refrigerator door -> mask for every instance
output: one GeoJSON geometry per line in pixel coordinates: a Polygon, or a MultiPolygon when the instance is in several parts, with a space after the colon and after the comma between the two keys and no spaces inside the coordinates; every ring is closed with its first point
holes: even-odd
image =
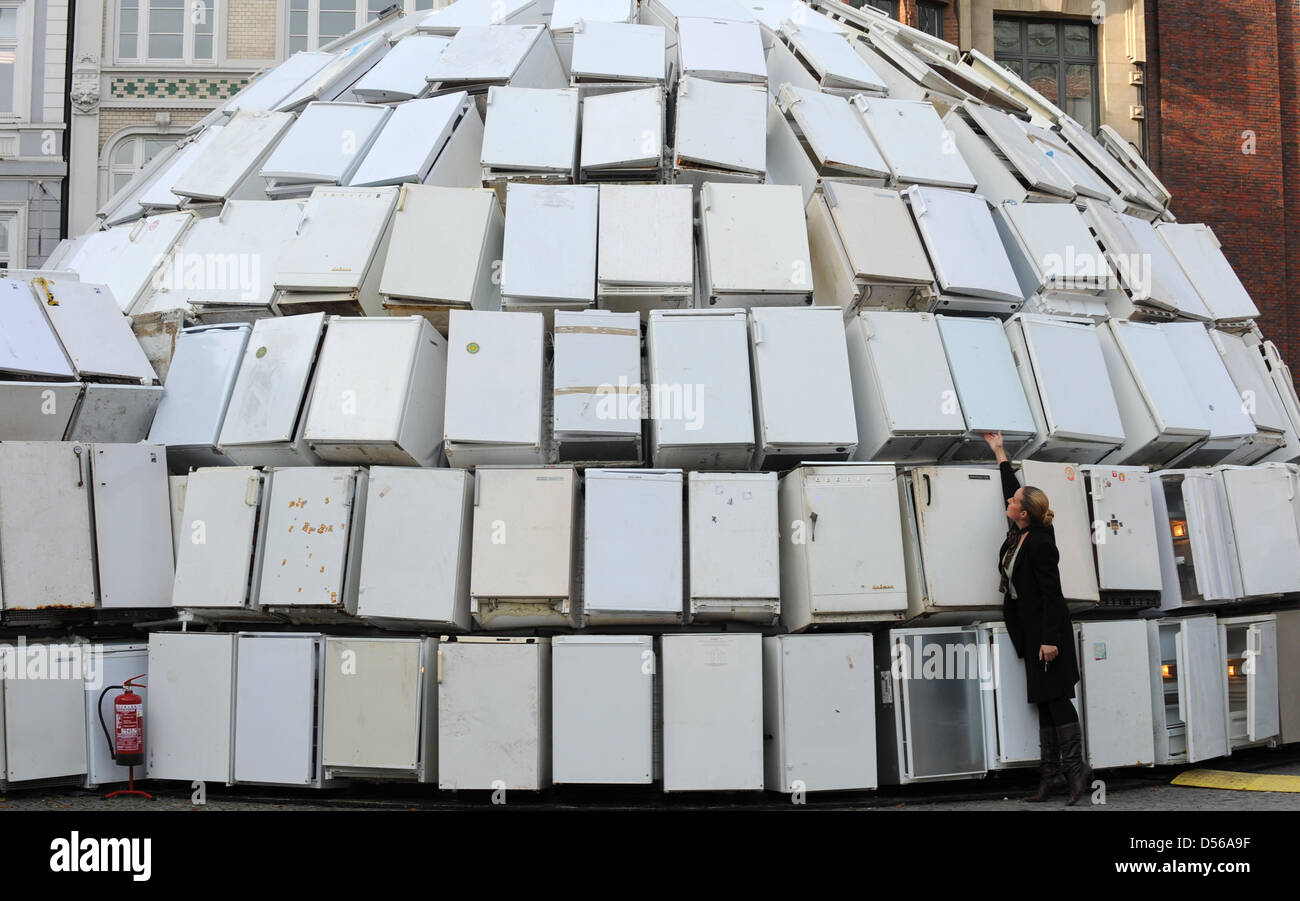
{"type": "Polygon", "coordinates": [[[947,151],[951,140],[945,137],[946,129],[934,106],[929,101],[894,100],[858,95],[852,100],[866,123],[868,131],[899,182],[945,186],[967,191],[976,189],[976,179],[960,154],[947,151]]]}
{"type": "Polygon", "coordinates": [[[26,281],[0,280],[0,372],[28,377],[70,381],[75,375],[58,337],[44,314],[31,286],[26,281]]]}
{"type": "Polygon", "coordinates": [[[1041,488],[1048,495],[1051,508],[1054,512],[1053,527],[1059,555],[1059,573],[1064,596],[1070,600],[1098,602],[1099,596],[1096,567],[1093,548],[1093,530],[1082,473],[1077,465],[1027,460],[1020,462],[1022,483],[1041,488]]]}
{"type": "MultiPolygon", "coordinates": [[[[779,718],[779,731],[773,737],[780,741],[783,766],[767,787],[781,791],[861,790],[877,787],[873,649],[870,634],[783,636],[765,639],[764,656],[781,655],[772,680],[766,686],[769,724],[779,718]]],[[[764,731],[773,734],[770,724],[764,731]]]]}
{"type": "Polygon", "coordinates": [[[601,185],[599,190],[598,275],[599,285],[664,286],[690,286],[694,284],[693,204],[690,186],[668,185],[642,186],[601,185]]]}
{"type": "Polygon", "coordinates": [[[234,773],[235,781],[309,786],[317,777],[315,732],[318,694],[319,636],[304,633],[295,635],[255,634],[240,635],[237,639],[238,666],[236,679],[234,773]]]}
{"type": "Polygon", "coordinates": [[[1234,600],[1242,597],[1242,587],[1235,540],[1229,512],[1219,479],[1211,472],[1193,472],[1185,473],[1182,483],[1182,490],[1197,586],[1203,599],[1234,600]]]}
{"type": "Polygon", "coordinates": [[[157,409],[149,435],[149,443],[213,448],[217,446],[231,395],[251,329],[247,324],[190,328],[183,330],[179,336],[166,383],[164,396],[157,409]]]}
{"type": "Polygon", "coordinates": [[[1229,753],[1227,730],[1226,699],[1224,690],[1223,657],[1220,650],[1218,624],[1213,616],[1189,618],[1181,622],[1178,633],[1179,661],[1179,690],[1187,728],[1187,763],[1224,756],[1229,753]]]}
{"type": "Polygon", "coordinates": [[[262,606],[313,606],[341,610],[352,601],[346,597],[345,582],[348,572],[348,552],[354,529],[361,525],[353,519],[357,480],[365,477],[352,467],[294,467],[276,469],[269,474],[269,514],[266,520],[264,561],[258,595],[258,604],[262,606]]]}
{"type": "MultiPolygon", "coordinates": [[[[579,92],[575,89],[549,90],[535,88],[491,86],[488,91],[481,161],[484,169],[543,171],[573,173],[578,145],[578,129],[580,106],[579,92]]],[[[555,204],[559,199],[545,194],[555,204]]],[[[507,212],[511,208],[507,200],[507,212]]]]}
{"type": "Polygon", "coordinates": [[[469,628],[468,586],[469,546],[471,539],[472,474],[462,470],[375,466],[370,469],[357,612],[361,617],[439,623],[465,630],[469,628]],[[411,522],[422,522],[421,529],[411,529],[411,522]]]}
{"type": "Polygon", "coordinates": [[[33,610],[47,608],[92,608],[97,604],[91,509],[91,446],[72,442],[4,442],[0,444],[0,555],[0,583],[4,587],[0,602],[5,610],[33,610]]]}
{"type": "Polygon", "coordinates": [[[1209,226],[1202,224],[1161,223],[1154,229],[1173,254],[1215,320],[1226,321],[1257,318],[1260,312],[1222,252],[1220,243],[1209,226]]]}
{"type": "MultiPolygon", "coordinates": [[[[943,403],[946,399],[957,400],[957,395],[935,318],[931,314],[904,312],[872,312],[859,314],[867,342],[869,360],[885,416],[893,432],[961,433],[966,426],[959,405],[943,403]]],[[[856,385],[855,397],[867,387],[856,385]]],[[[863,422],[859,411],[858,422],[863,422]]]]}
{"type": "Polygon", "coordinates": [[[654,778],[654,714],[655,656],[651,636],[557,636],[552,639],[552,709],[553,775],[555,783],[649,784],[654,778]]]}
{"type": "Polygon", "coordinates": [[[308,79],[317,74],[334,59],[334,54],[320,51],[298,51],[281,64],[269,70],[232,98],[221,108],[230,115],[240,110],[263,110],[272,109],[291,92],[308,79]]]}
{"type": "Polygon", "coordinates": [[[420,736],[423,720],[432,714],[432,700],[421,696],[421,667],[433,664],[422,659],[422,642],[417,639],[371,639],[326,637],[325,642],[324,718],[322,731],[323,763],[325,767],[414,771],[421,760],[420,736]]]}
{"type": "MultiPolygon", "coordinates": [[[[506,82],[513,76],[541,39],[550,44],[549,36],[541,25],[522,26],[493,24],[464,25],[455,32],[455,36],[439,57],[430,64],[427,79],[430,83],[449,81],[456,82],[506,82]]],[[[488,22],[497,21],[497,16],[490,12],[488,22]]]]}
{"type": "Polygon", "coordinates": [[[180,530],[172,606],[207,608],[242,608],[247,606],[249,575],[253,555],[260,497],[263,489],[261,473],[250,468],[225,467],[201,469],[190,473],[186,484],[183,522],[180,530]]]}
{"type": "Polygon", "coordinates": [[[502,296],[523,299],[568,300],[589,305],[594,302],[597,240],[598,192],[597,186],[535,185],[512,182],[508,185],[501,286],[502,296]]]}
{"type": "Polygon", "coordinates": [[[892,466],[872,467],[804,467],[803,485],[811,606],[813,615],[902,610],[906,605],[906,581],[896,479],[892,466]]]}
{"type": "Polygon", "coordinates": [[[309,443],[342,444],[350,442],[395,442],[399,440],[407,410],[411,379],[420,345],[424,320],[417,317],[336,317],[329,320],[317,367],[304,434],[309,443]]]}
{"type": "Polygon", "coordinates": [[[167,257],[177,240],[196,218],[193,212],[185,211],[152,216],[135,222],[91,234],[65,259],[59,260],[59,268],[75,271],[82,282],[106,286],[122,312],[129,312],[137,299],[149,293],[150,282],[160,262],[167,257]]]}
{"type": "Polygon", "coordinates": [[[703,635],[666,635],[662,636],[663,722],[663,784],[665,792],[691,790],[722,791],[764,789],[762,710],[763,706],[762,637],[757,634],[703,635]]]}
{"type": "Polygon", "coordinates": [[[916,677],[930,647],[938,647],[941,652],[940,660],[978,661],[978,635],[974,629],[925,629],[921,630],[897,630],[890,633],[892,643],[901,646],[898,658],[906,661],[901,686],[901,700],[896,715],[901,717],[901,738],[905,748],[902,771],[908,781],[984,774],[986,770],[979,673],[964,669],[959,677],[955,670],[944,678],[916,677]]]}
{"type": "Polygon", "coordinates": [[[169,492],[165,448],[143,444],[97,444],[93,446],[94,513],[101,606],[107,608],[171,607],[174,576],[169,492]]]}
{"type": "Polygon", "coordinates": [[[794,445],[825,445],[825,452],[851,454],[858,440],[848,357],[841,312],[833,308],[754,308],[750,313],[755,392],[762,443],[774,447],[794,445]]]}
{"type": "MultiPolygon", "coordinates": [[[[79,661],[91,654],[89,646],[58,644],[40,646],[26,645],[26,652],[48,655],[51,678],[6,678],[0,686],[0,698],[4,748],[4,780],[11,783],[79,775],[87,773],[87,742],[85,708],[85,683],[76,669],[79,661]],[[75,678],[53,678],[56,668],[59,673],[74,672],[75,678]]],[[[28,663],[19,655],[15,659],[28,663]]]]}
{"type": "Polygon", "coordinates": [[[313,182],[345,184],[358,166],[392,110],[384,106],[358,103],[309,103],[262,166],[260,174],[265,178],[293,182],[313,182]]]}
{"type": "Polygon", "coordinates": [[[1248,633],[1248,645],[1254,653],[1252,670],[1247,673],[1247,720],[1248,738],[1253,742],[1266,740],[1279,735],[1280,730],[1277,627],[1274,621],[1262,621],[1251,626],[1248,633]]]}
{"type": "Polygon", "coordinates": [[[539,790],[551,784],[549,703],[551,696],[549,646],[536,640],[510,639],[502,641],[462,641],[441,643],[438,650],[438,782],[442,790],[476,789],[539,790]]]}
{"type": "MultiPolygon", "coordinates": [[[[490,269],[501,254],[502,217],[495,192],[484,189],[453,188],[429,185],[406,185],[394,217],[393,232],[379,288],[381,295],[468,306],[475,301],[476,288],[482,284],[483,269],[490,269]]],[[[496,294],[499,306],[499,287],[493,285],[489,294],[496,294]]]]}
{"type": "Polygon", "coordinates": [[[1007,161],[1033,189],[1072,200],[1075,194],[1071,181],[1031,142],[1018,120],[999,110],[967,101],[961,108],[979,127],[1007,161]]]}
{"type": "MultiPolygon", "coordinates": [[[[868,93],[886,94],[889,88],[857,52],[850,39],[810,23],[812,27],[801,27],[788,19],[781,24],[781,32],[789,41],[791,45],[809,64],[827,88],[862,90],[868,93]]],[[[810,17],[805,13],[805,21],[810,17]]]]}
{"type": "Polygon", "coordinates": [[[662,26],[654,25],[611,23],[584,20],[580,31],[575,29],[570,70],[575,80],[590,81],[663,81],[665,77],[665,55],[666,35],[662,26]]]}
{"type": "MultiPolygon", "coordinates": [[[[979,663],[986,671],[980,674],[986,683],[992,678],[993,684],[982,686],[981,698],[986,707],[991,703],[995,709],[992,724],[996,732],[986,747],[997,755],[988,761],[990,765],[1003,767],[1036,762],[1040,757],[1038,708],[1028,702],[1025,669],[1005,628],[996,625],[986,630],[989,643],[980,645],[981,659],[979,663]]],[[[991,724],[986,720],[986,728],[991,724]]]]}
{"type": "Polygon", "coordinates": [[[576,483],[575,470],[564,468],[537,468],[529,469],[479,469],[476,476],[473,552],[471,556],[471,595],[482,598],[568,598],[570,593],[576,483]]]}
{"type": "Polygon", "coordinates": [[[667,446],[696,445],[753,445],[754,433],[746,316],[740,311],[697,313],[652,310],[648,330],[647,368],[650,384],[682,387],[678,397],[667,395],[659,400],[662,405],[652,426],[658,449],[667,446]]]}
{"type": "Polygon", "coordinates": [[[275,107],[279,110],[296,110],[314,100],[331,100],[340,95],[365,71],[388,51],[387,30],[369,34],[360,40],[335,52],[333,61],[308,78],[275,107]]]}
{"type": "Polygon", "coordinates": [[[897,191],[849,183],[830,182],[823,184],[823,192],[845,251],[856,276],[863,279],[924,285],[934,282],[934,274],[913,220],[901,196],[897,191]]]}
{"type": "Polygon", "coordinates": [[[427,77],[430,66],[451,41],[448,37],[435,35],[409,34],[399,40],[384,57],[351,87],[353,94],[366,102],[381,102],[410,99],[423,92],[428,85],[427,77]]]}
{"type": "MultiPolygon", "coordinates": [[[[780,100],[783,109],[787,109],[799,126],[819,167],[829,167],[836,173],[885,178],[889,175],[888,165],[873,144],[860,117],[844,97],[783,85],[780,100]]],[[[834,35],[826,35],[832,40],[841,43],[850,56],[856,57],[846,41],[834,35]]]]}
{"type": "Polygon", "coordinates": [[[641,321],[637,314],[600,311],[569,312],[557,310],[554,315],[554,404],[553,419],[556,436],[563,443],[565,437],[601,435],[620,436],[636,441],[641,435],[643,401],[641,371],[641,321]]]}
{"type": "Polygon", "coordinates": [[[932,563],[926,569],[926,587],[929,605],[950,606],[1002,606],[1002,596],[998,589],[999,579],[995,564],[1005,533],[1005,503],[997,470],[947,466],[919,468],[912,473],[922,558],[932,563]]]}
{"type": "Polygon", "coordinates": [[[585,506],[584,607],[588,617],[604,616],[621,619],[647,613],[657,621],[682,614],[682,471],[634,471],[587,469],[585,473],[585,506]]]}
{"type": "Polygon", "coordinates": [[[1159,434],[1209,434],[1209,426],[1189,385],[1178,360],[1160,325],[1111,318],[1107,324],[1146,404],[1159,434]]]}
{"type": "Polygon", "coordinates": [[[1211,438],[1226,436],[1235,437],[1253,435],[1256,430],[1239,390],[1234,383],[1208,332],[1201,324],[1190,322],[1160,324],[1179,365],[1187,385],[1209,427],[1211,438]]]}
{"type": "Polygon", "coordinates": [[[149,777],[226,784],[232,780],[233,717],[234,713],[235,638],[234,634],[206,633],[152,633],[149,637],[148,672],[150,676],[145,719],[149,777]]]}
{"type": "Polygon", "coordinates": [[[1123,444],[1124,431],[1097,335],[1093,326],[1036,316],[1022,317],[1023,331],[1048,427],[1049,436],[1123,444]]]}
{"type": "Polygon", "coordinates": [[[1227,467],[1220,469],[1226,491],[1242,578],[1244,595],[1248,597],[1300,591],[1300,571],[1294,563],[1300,556],[1300,536],[1296,513],[1297,475],[1284,465],[1265,464],[1250,468],[1227,467]]]}
{"type": "Polygon", "coordinates": [[[1002,323],[996,318],[960,318],[939,315],[935,317],[967,428],[972,432],[993,431],[1034,434],[1035,425],[1002,323]]]}
{"type": "Polygon", "coordinates": [[[306,205],[295,236],[285,241],[282,247],[274,282],[276,289],[294,291],[355,291],[360,290],[382,236],[388,228],[399,190],[394,187],[364,188],[317,188],[312,194],[306,205]]]}
{"type": "Polygon", "coordinates": [[[1088,622],[1080,623],[1080,654],[1083,719],[1087,733],[1086,743],[1090,766],[1099,769],[1114,767],[1151,765],[1155,760],[1151,690],[1151,665],[1145,620],[1088,622]]]}
{"type": "MultiPolygon", "coordinates": [[[[175,194],[195,200],[219,201],[230,199],[250,177],[255,167],[296,120],[290,113],[268,111],[244,105],[227,123],[191,167],[170,188],[175,194]]],[[[254,86],[279,75],[293,60],[271,70],[254,86]]]]}
{"type": "Polygon", "coordinates": [[[680,67],[679,72],[688,76],[711,79],[716,82],[766,82],[766,68],[762,41],[757,23],[684,16],[676,21],[680,67]]]}
{"type": "Polygon", "coordinates": [[[448,442],[471,442],[539,446],[541,438],[544,320],[540,314],[465,311],[455,310],[450,315],[445,424],[445,435],[448,442]]]}
{"type": "MultiPolygon", "coordinates": [[[[583,100],[580,166],[583,171],[622,167],[658,167],[663,160],[664,95],[661,87],[650,89],[618,92],[589,96],[583,100]]],[[[646,174],[651,177],[657,176],[657,170],[646,174]]]]}
{"type": "Polygon", "coordinates": [[[43,300],[45,313],[81,377],[121,378],[152,386],[157,377],[131,329],[131,321],[124,316],[106,287],[82,282],[37,278],[33,281],[38,300],[43,300]]]}
{"type": "Polygon", "coordinates": [[[690,556],[689,587],[693,598],[779,598],[779,526],[777,512],[777,481],[775,473],[718,473],[690,472],[688,478],[689,552],[690,556]]]}
{"type": "Polygon", "coordinates": [[[1099,248],[1078,208],[1071,204],[1045,203],[1004,203],[1001,208],[1024,249],[1027,260],[1033,266],[1042,290],[1097,292],[1113,286],[1114,274],[1109,263],[1099,248]]]}
{"type": "Polygon", "coordinates": [[[916,186],[906,192],[919,231],[929,253],[940,288],[945,292],[1017,303],[1024,299],[985,199],[980,195],[958,191],[916,186]]]}
{"type": "Polygon", "coordinates": [[[1099,586],[1102,591],[1130,590],[1159,591],[1162,585],[1148,472],[1145,467],[1097,466],[1080,467],[1088,474],[1092,501],[1093,529],[1096,539],[1099,586]]]}
{"type": "Polygon", "coordinates": [[[711,168],[763,174],[766,166],[766,132],[767,92],[761,85],[719,83],[698,78],[684,77],[678,82],[676,116],[676,153],[678,165],[688,162],[711,168]]]}
{"type": "Polygon", "coordinates": [[[395,185],[407,182],[417,182],[427,174],[435,159],[447,143],[457,122],[466,114],[468,101],[464,91],[451,94],[405,102],[396,106],[358,167],[348,178],[347,184],[356,186],[395,185]]]}
{"type": "Polygon", "coordinates": [[[702,270],[707,274],[707,288],[713,292],[743,292],[810,293],[813,288],[801,189],[792,185],[750,185],[709,183],[703,186],[700,201],[702,270]]]}
{"type": "Polygon", "coordinates": [[[325,313],[315,313],[293,316],[261,319],[254,323],[232,392],[219,443],[223,447],[293,441],[305,412],[308,386],[325,325],[325,313]]]}

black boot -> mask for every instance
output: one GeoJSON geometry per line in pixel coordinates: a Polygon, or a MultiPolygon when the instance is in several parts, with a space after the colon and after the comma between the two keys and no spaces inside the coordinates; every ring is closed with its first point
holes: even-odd
{"type": "Polygon", "coordinates": [[[1029,802],[1042,802],[1047,800],[1062,781],[1063,775],[1060,758],[1061,751],[1056,730],[1052,728],[1040,728],[1040,781],[1036,792],[1023,799],[1029,802]]]}
{"type": "Polygon", "coordinates": [[[1057,728],[1057,738],[1061,746],[1062,766],[1068,782],[1069,799],[1067,805],[1072,806],[1084,795],[1091,780],[1091,770],[1084,759],[1082,749],[1082,737],[1079,723],[1072,723],[1057,728]]]}

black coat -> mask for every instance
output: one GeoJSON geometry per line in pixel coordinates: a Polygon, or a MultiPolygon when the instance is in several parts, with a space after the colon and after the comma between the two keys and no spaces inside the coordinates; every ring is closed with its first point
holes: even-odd
{"type": "MultiPolygon", "coordinates": [[[[1052,526],[1030,526],[1011,573],[1018,599],[1013,600],[1008,592],[1004,594],[1004,619],[1016,652],[1024,661],[1029,703],[1074,698],[1074,686],[1080,679],[1073,631],[1068,609],[1061,589],[1059,573],[1059,555],[1052,526]],[[1056,645],[1060,654],[1045,667],[1038,658],[1040,645],[1056,645]]],[[[1004,496],[1008,501],[1020,486],[1009,461],[999,464],[1004,496]]],[[[1014,542],[1018,537],[1018,530],[1012,525],[1007,541],[1014,542]]],[[[1001,559],[993,564],[1000,568],[1001,559]]]]}

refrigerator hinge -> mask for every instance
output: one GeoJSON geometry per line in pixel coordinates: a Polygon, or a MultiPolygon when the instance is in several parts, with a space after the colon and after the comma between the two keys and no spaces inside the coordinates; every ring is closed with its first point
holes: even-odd
{"type": "Polygon", "coordinates": [[[245,502],[247,506],[255,507],[259,505],[262,483],[262,479],[258,476],[250,476],[247,481],[246,485],[245,502]]]}

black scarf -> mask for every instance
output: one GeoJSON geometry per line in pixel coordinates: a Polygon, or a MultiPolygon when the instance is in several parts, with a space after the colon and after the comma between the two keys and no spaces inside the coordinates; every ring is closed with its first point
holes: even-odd
{"type": "Polygon", "coordinates": [[[1022,529],[1013,524],[1009,530],[999,552],[998,572],[1000,577],[999,592],[1005,594],[1008,590],[1008,581],[1006,573],[1006,568],[1015,552],[1021,535],[1028,531],[1028,528],[1022,529]]]}

